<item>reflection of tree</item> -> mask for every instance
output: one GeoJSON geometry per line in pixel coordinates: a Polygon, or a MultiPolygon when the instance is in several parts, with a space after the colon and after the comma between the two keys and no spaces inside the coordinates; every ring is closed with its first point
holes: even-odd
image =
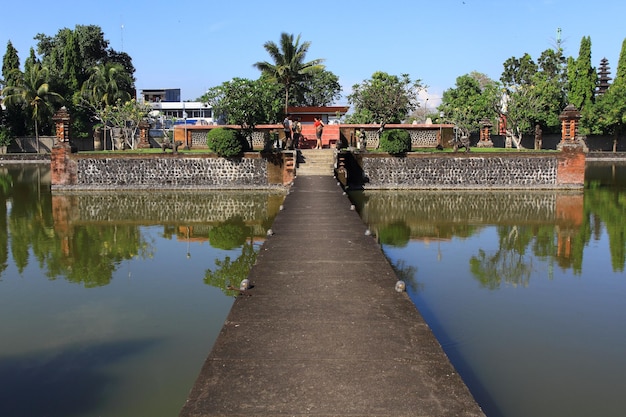
{"type": "Polygon", "coordinates": [[[532,238],[532,228],[513,226],[498,226],[499,248],[494,254],[488,255],[484,250],[480,249],[477,256],[473,256],[470,260],[470,269],[472,273],[484,287],[491,289],[498,289],[503,282],[517,286],[518,285],[527,286],[529,281],[532,270],[532,257],[525,256],[526,248],[532,238]]]}
{"type": "Polygon", "coordinates": [[[410,239],[411,235],[411,229],[403,222],[398,221],[387,225],[381,226],[378,230],[378,237],[381,244],[393,246],[398,247],[403,247],[407,245],[410,239]]]}
{"type": "Polygon", "coordinates": [[[246,226],[242,218],[240,217],[235,217],[212,228],[209,232],[210,245],[218,249],[229,250],[239,247],[245,243],[246,239],[251,233],[250,228],[246,226]]]}
{"type": "Polygon", "coordinates": [[[0,280],[2,274],[8,265],[8,241],[7,218],[7,207],[6,200],[11,188],[12,180],[11,176],[4,172],[0,174],[0,280]]]}
{"type": "Polygon", "coordinates": [[[227,286],[231,285],[238,288],[242,280],[246,278],[250,270],[255,263],[257,254],[252,240],[242,244],[241,255],[232,262],[230,256],[226,256],[224,260],[216,259],[215,262],[216,267],[214,270],[208,269],[205,274],[204,283],[220,289],[226,294],[231,295],[236,294],[232,291],[227,290],[227,286]]]}
{"type": "Polygon", "coordinates": [[[149,246],[141,234],[140,230],[137,226],[123,225],[107,226],[93,225],[74,227],[74,232],[71,237],[69,247],[69,253],[54,253],[47,262],[48,269],[47,273],[50,278],[58,276],[65,276],[68,281],[82,284],[86,287],[95,287],[109,284],[114,272],[122,261],[138,256],[144,257],[148,255],[149,246]]]}
{"type": "MultiPolygon", "coordinates": [[[[606,188],[599,188],[597,189],[586,189],[585,194],[584,209],[586,222],[592,222],[594,230],[599,228],[598,223],[603,223],[608,236],[612,267],[615,272],[623,272],[626,265],[626,224],[624,221],[624,213],[626,213],[626,194],[623,190],[606,188]]],[[[597,236],[597,232],[593,234],[597,236]]]]}

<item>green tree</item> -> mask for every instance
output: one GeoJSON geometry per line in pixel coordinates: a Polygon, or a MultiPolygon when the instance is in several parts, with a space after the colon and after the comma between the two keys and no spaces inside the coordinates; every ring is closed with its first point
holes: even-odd
{"type": "Polygon", "coordinates": [[[300,34],[294,39],[293,34],[289,34],[282,32],[280,40],[280,46],[270,40],[263,45],[274,63],[266,61],[254,63],[255,67],[283,86],[284,90],[284,113],[288,114],[289,94],[293,85],[298,85],[310,79],[313,72],[323,70],[322,59],[315,59],[307,62],[305,61],[306,55],[311,43],[307,41],[300,44],[300,34]]]}
{"type": "Polygon", "coordinates": [[[77,92],[80,88],[85,77],[83,74],[85,72],[80,59],[80,51],[77,37],[73,32],[69,31],[67,36],[63,56],[63,67],[61,75],[65,83],[66,89],[71,92],[77,92]]]}
{"type": "Polygon", "coordinates": [[[499,87],[497,83],[483,74],[477,73],[472,73],[461,76],[456,79],[455,87],[444,91],[441,104],[437,109],[444,114],[444,119],[450,121],[462,130],[465,136],[469,136],[470,133],[477,132],[480,128],[480,121],[485,118],[493,120],[498,116],[496,109],[496,105],[498,98],[497,94],[499,87]]]}
{"type": "Polygon", "coordinates": [[[553,130],[559,126],[558,116],[564,107],[565,87],[563,60],[560,49],[555,51],[550,49],[543,52],[539,60],[539,64],[536,64],[530,55],[526,54],[521,58],[510,57],[504,64],[504,70],[500,79],[503,85],[500,111],[507,117],[506,138],[506,146],[510,147],[512,142],[520,150],[523,134],[533,133],[536,123],[553,130]]]}
{"type": "Polygon", "coordinates": [[[120,63],[109,63],[95,65],[89,69],[89,78],[82,85],[82,96],[88,103],[92,107],[98,107],[98,105],[114,105],[119,101],[126,102],[132,99],[132,95],[126,90],[119,87],[129,83],[131,79],[129,75],[120,63]]]}
{"type": "MultiPolygon", "coordinates": [[[[20,62],[18,52],[9,40],[7,44],[7,49],[3,57],[2,74],[3,79],[2,83],[1,97],[5,94],[6,87],[18,84],[23,77],[20,67],[20,62]]],[[[3,114],[2,124],[9,130],[11,134],[15,136],[23,135],[29,130],[25,122],[28,117],[24,109],[20,106],[8,106],[6,110],[3,114]]]]}
{"type": "MultiPolygon", "coordinates": [[[[126,76],[118,79],[117,89],[126,92],[131,98],[134,94],[134,68],[129,56],[115,51],[109,47],[109,42],[105,40],[101,27],[93,25],[76,25],[73,30],[66,28],[59,30],[55,36],[48,36],[41,33],[34,37],[38,41],[37,51],[41,57],[42,65],[48,67],[50,72],[50,88],[63,96],[66,104],[73,116],[72,131],[75,137],[87,137],[90,133],[93,114],[87,112],[83,102],[82,91],[82,86],[92,74],[91,68],[109,63],[120,64],[126,73],[126,76]]],[[[129,99],[125,98],[123,102],[129,99]]]]}
{"type": "Polygon", "coordinates": [[[7,45],[7,49],[3,58],[2,72],[2,76],[4,80],[4,86],[8,86],[13,85],[19,80],[20,76],[20,62],[17,50],[12,45],[11,41],[8,41],[7,45]]]}
{"type": "Polygon", "coordinates": [[[407,73],[397,76],[378,71],[373,74],[372,78],[352,87],[352,92],[348,97],[348,101],[354,105],[354,112],[348,119],[350,123],[380,123],[382,130],[387,123],[398,123],[404,120],[413,111],[419,107],[418,98],[419,92],[425,89],[420,80],[412,81],[407,73]]]}
{"type": "Polygon", "coordinates": [[[291,104],[295,106],[326,106],[330,105],[341,97],[341,93],[342,89],[337,76],[331,72],[321,68],[320,70],[312,71],[308,80],[294,86],[290,95],[293,99],[291,104]]]}
{"type": "Polygon", "coordinates": [[[264,77],[254,80],[235,78],[210,89],[200,98],[212,106],[214,113],[228,124],[239,125],[247,136],[252,132],[257,124],[266,123],[275,123],[280,119],[282,103],[280,97],[281,85],[269,81],[264,77]]]}
{"type": "Polygon", "coordinates": [[[32,67],[35,64],[40,62],[35,53],[35,52],[34,48],[30,47],[29,57],[25,60],[24,67],[24,72],[29,72],[32,67]]]}
{"type": "Polygon", "coordinates": [[[36,137],[37,149],[39,152],[39,125],[45,121],[49,122],[54,111],[53,104],[60,103],[64,100],[59,94],[51,90],[48,82],[49,76],[49,72],[47,68],[43,67],[39,64],[35,64],[28,73],[25,73],[23,79],[19,80],[16,85],[7,87],[3,90],[4,99],[3,102],[7,107],[12,106],[25,106],[30,108],[36,137]]]}
{"type": "Polygon", "coordinates": [[[568,96],[569,103],[575,106],[580,110],[592,104],[594,100],[598,77],[596,70],[591,64],[591,40],[588,36],[581,39],[579,52],[577,60],[571,57],[568,59],[567,72],[567,77],[569,85],[568,96]]]}

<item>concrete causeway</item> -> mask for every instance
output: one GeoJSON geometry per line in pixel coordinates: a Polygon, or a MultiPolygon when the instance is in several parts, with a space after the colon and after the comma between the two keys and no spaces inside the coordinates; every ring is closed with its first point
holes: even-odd
{"type": "Polygon", "coordinates": [[[375,238],[366,234],[367,228],[334,178],[330,176],[298,176],[272,226],[273,235],[266,240],[248,277],[252,286],[246,295],[238,296],[181,412],[179,417],[222,416],[485,416],[406,293],[395,292],[396,276],[375,238]]]}

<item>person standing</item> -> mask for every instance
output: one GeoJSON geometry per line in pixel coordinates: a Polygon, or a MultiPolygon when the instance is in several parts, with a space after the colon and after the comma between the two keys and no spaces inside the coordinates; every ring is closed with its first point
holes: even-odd
{"type": "Polygon", "coordinates": [[[316,133],[317,144],[315,149],[322,149],[322,137],[324,125],[320,118],[315,117],[314,120],[314,125],[316,133]]]}
{"type": "Polygon", "coordinates": [[[300,148],[299,147],[299,143],[301,136],[302,126],[300,121],[300,117],[299,117],[292,123],[293,144],[294,149],[300,148]]]}
{"type": "MultiPolygon", "coordinates": [[[[287,147],[287,148],[291,149],[292,145],[292,125],[289,114],[284,118],[283,124],[283,128],[285,136],[285,143],[287,147]]],[[[284,148],[284,143],[283,145],[283,150],[284,148]]]]}

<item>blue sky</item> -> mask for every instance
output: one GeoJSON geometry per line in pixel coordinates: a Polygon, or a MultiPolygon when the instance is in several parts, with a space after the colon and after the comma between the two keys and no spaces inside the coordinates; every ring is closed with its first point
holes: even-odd
{"type": "Polygon", "coordinates": [[[307,59],[323,58],[327,69],[338,76],[345,95],[349,94],[353,85],[369,78],[376,70],[398,75],[405,73],[429,86],[429,107],[437,104],[443,91],[454,86],[457,77],[473,71],[481,72],[496,80],[501,76],[503,62],[511,56],[520,57],[527,52],[536,60],[544,50],[555,46],[559,27],[565,55],[577,57],[581,38],[590,35],[592,44],[592,64],[597,67],[604,56],[608,59],[614,76],[622,43],[626,37],[626,1],[610,0],[594,2],[578,0],[429,0],[387,0],[373,3],[354,0],[316,0],[312,2],[240,0],[171,1],[111,0],[104,2],[59,0],[55,1],[32,0],[24,3],[10,0],[1,6],[3,18],[0,27],[0,53],[4,55],[9,39],[18,51],[22,65],[36,41],[32,38],[39,32],[53,37],[59,29],[91,24],[100,26],[112,48],[130,54],[136,69],[136,88],[181,88],[183,100],[194,100],[209,88],[235,77],[256,79],[260,74],[253,66],[254,62],[270,60],[262,45],[269,40],[278,43],[281,31],[300,36],[302,40],[311,42],[307,59]]]}

